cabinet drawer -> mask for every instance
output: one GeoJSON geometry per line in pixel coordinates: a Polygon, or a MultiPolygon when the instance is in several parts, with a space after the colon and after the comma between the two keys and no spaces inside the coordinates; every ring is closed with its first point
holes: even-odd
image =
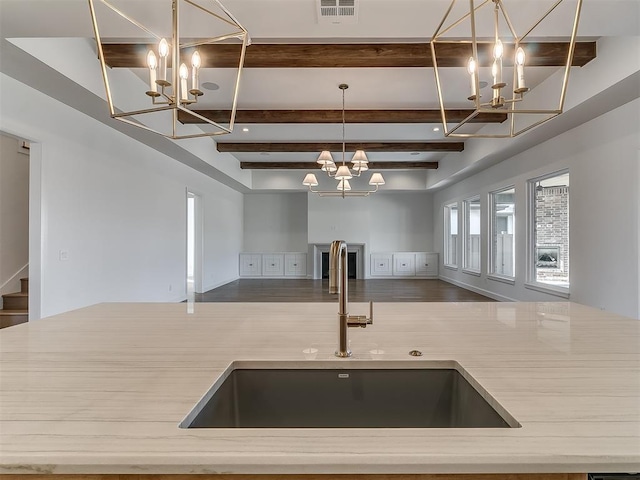
{"type": "Polygon", "coordinates": [[[371,267],[370,272],[371,276],[392,276],[392,254],[371,254],[371,267]]]}
{"type": "Polygon", "coordinates": [[[262,254],[262,276],[284,276],[284,254],[262,254]]]}
{"type": "Polygon", "coordinates": [[[259,254],[240,254],[240,276],[260,276],[262,273],[262,256],[259,254]]]}
{"type": "Polygon", "coordinates": [[[438,253],[417,253],[416,256],[416,275],[419,276],[434,276],[434,277],[438,275],[438,253]]]}
{"type": "Polygon", "coordinates": [[[306,276],[306,267],[307,261],[306,254],[285,254],[284,266],[285,270],[284,272],[285,276],[306,276]]]}
{"type": "Polygon", "coordinates": [[[415,276],[415,255],[412,253],[399,253],[393,255],[393,276],[415,276]]]}

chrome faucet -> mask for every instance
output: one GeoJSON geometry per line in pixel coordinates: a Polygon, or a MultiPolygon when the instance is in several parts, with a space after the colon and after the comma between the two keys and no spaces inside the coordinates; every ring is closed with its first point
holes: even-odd
{"type": "Polygon", "coordinates": [[[356,316],[349,316],[348,311],[348,298],[347,245],[345,241],[337,240],[331,243],[329,255],[329,294],[339,294],[339,309],[338,313],[339,323],[339,348],[334,354],[339,357],[350,357],[352,353],[348,347],[348,338],[347,333],[348,327],[360,327],[364,328],[369,324],[373,324],[373,302],[370,302],[370,313],[368,319],[366,315],[356,316]]]}

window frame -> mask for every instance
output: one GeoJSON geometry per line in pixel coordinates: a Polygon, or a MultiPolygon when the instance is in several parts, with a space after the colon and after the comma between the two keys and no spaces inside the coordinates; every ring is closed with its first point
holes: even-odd
{"type": "Polygon", "coordinates": [[[451,202],[443,206],[444,231],[443,240],[443,267],[454,270],[458,270],[459,248],[460,216],[460,209],[459,202],[451,202]],[[458,232],[454,246],[456,263],[447,263],[449,259],[449,254],[451,242],[451,211],[454,207],[457,212],[456,222],[457,232],[458,232]]]}
{"type": "MultiPolygon", "coordinates": [[[[535,264],[537,260],[536,249],[536,200],[535,196],[536,190],[536,183],[555,177],[565,175],[570,175],[570,169],[566,168],[528,179],[526,183],[527,189],[527,209],[526,213],[527,217],[526,226],[526,249],[525,288],[561,297],[566,299],[570,298],[570,291],[571,285],[569,273],[569,285],[566,287],[554,285],[538,281],[536,275],[536,268],[535,264]]],[[[570,232],[570,221],[569,219],[568,238],[569,246],[571,237],[570,232]]],[[[571,195],[569,190],[569,202],[570,204],[571,195]]],[[[570,208],[569,203],[567,208],[570,208]]]]}
{"type": "Polygon", "coordinates": [[[488,207],[489,213],[488,218],[487,266],[487,278],[510,284],[515,284],[516,274],[516,266],[517,260],[516,251],[516,197],[517,191],[515,183],[507,186],[488,192],[488,207]],[[495,236],[495,209],[496,205],[495,196],[509,190],[513,190],[514,200],[513,205],[513,275],[506,275],[495,272],[494,244],[495,236]]]}
{"type": "Polygon", "coordinates": [[[482,268],[482,204],[481,197],[479,194],[467,198],[462,201],[462,218],[463,222],[462,231],[462,272],[480,277],[482,268]],[[479,219],[479,229],[480,227],[478,253],[479,257],[478,262],[478,269],[471,268],[469,265],[469,260],[470,256],[468,246],[469,243],[468,238],[470,234],[470,205],[476,202],[478,203],[479,219]]]}

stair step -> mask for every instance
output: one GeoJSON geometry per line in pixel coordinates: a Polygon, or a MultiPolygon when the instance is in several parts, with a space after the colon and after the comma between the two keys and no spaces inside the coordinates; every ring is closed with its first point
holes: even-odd
{"type": "Polygon", "coordinates": [[[0,328],[8,327],[28,322],[28,312],[25,310],[0,310],[0,328]]]}
{"type": "Polygon", "coordinates": [[[28,310],[28,300],[29,296],[28,293],[22,292],[18,292],[14,293],[6,294],[2,295],[3,301],[3,308],[6,310],[28,310]]]}
{"type": "Polygon", "coordinates": [[[13,310],[5,309],[0,309],[0,316],[17,315],[28,315],[28,310],[22,309],[11,309],[13,310]]]}
{"type": "Polygon", "coordinates": [[[29,291],[29,279],[27,278],[22,278],[20,279],[21,285],[21,292],[24,293],[28,293],[29,291]]]}

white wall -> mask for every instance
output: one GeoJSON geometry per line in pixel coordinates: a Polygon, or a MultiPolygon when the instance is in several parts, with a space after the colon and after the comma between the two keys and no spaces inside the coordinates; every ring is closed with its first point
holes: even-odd
{"type": "MultiPolygon", "coordinates": [[[[425,193],[389,193],[385,192],[369,197],[370,221],[370,239],[372,252],[416,251],[434,251],[433,238],[433,224],[432,195],[425,193]]],[[[389,178],[394,174],[389,173],[389,178]]]]}
{"type": "Polygon", "coordinates": [[[265,194],[244,194],[244,234],[243,251],[248,252],[307,252],[307,193],[267,193],[265,194]]]}
{"type": "MultiPolygon", "coordinates": [[[[437,193],[434,198],[434,213],[436,220],[435,238],[440,252],[442,249],[443,228],[442,209],[445,204],[476,194],[481,194],[483,213],[482,234],[486,240],[488,231],[486,219],[487,196],[490,191],[510,185],[516,186],[516,281],[514,286],[486,279],[486,259],[482,263],[482,275],[478,277],[466,274],[459,270],[441,269],[442,278],[501,299],[556,301],[561,298],[525,288],[525,221],[526,203],[525,188],[527,179],[540,175],[568,168],[570,173],[571,300],[636,318],[640,317],[639,297],[640,287],[639,251],[640,237],[638,224],[639,194],[640,100],[637,99],[437,193]]],[[[487,251],[485,240],[483,253],[487,251]]]]}
{"type": "Polygon", "coordinates": [[[321,197],[315,194],[299,193],[281,193],[245,194],[244,229],[244,252],[259,252],[307,251],[308,244],[326,244],[338,239],[367,245],[367,251],[433,251],[433,220],[432,195],[427,193],[394,193],[380,192],[368,197],[321,197]]]}
{"type": "Polygon", "coordinates": [[[309,243],[329,243],[337,238],[349,242],[366,244],[368,252],[419,251],[432,251],[434,247],[433,242],[433,222],[432,195],[424,192],[418,193],[379,192],[368,197],[321,197],[309,193],[309,243]]]}
{"type": "Polygon", "coordinates": [[[15,292],[20,290],[20,278],[28,276],[24,268],[28,263],[28,253],[29,173],[29,156],[18,152],[19,143],[17,139],[0,134],[0,294],[15,292]]]}
{"type": "Polygon", "coordinates": [[[242,242],[243,195],[76,111],[4,75],[1,82],[0,129],[38,143],[32,152],[32,199],[31,244],[30,254],[36,269],[36,292],[31,293],[30,306],[34,319],[92,304],[107,301],[178,301],[185,298],[186,258],[186,189],[202,194],[204,218],[204,284],[207,289],[238,278],[238,255],[242,242]]]}

